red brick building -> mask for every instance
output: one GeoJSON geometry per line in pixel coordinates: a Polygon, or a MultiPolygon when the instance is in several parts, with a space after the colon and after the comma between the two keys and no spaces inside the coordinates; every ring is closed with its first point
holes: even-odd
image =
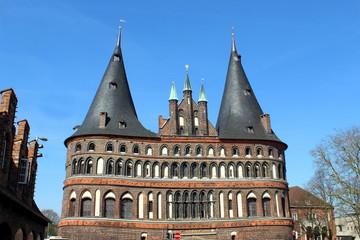
{"type": "Polygon", "coordinates": [[[294,222],[294,229],[298,234],[298,239],[305,240],[336,240],[336,229],[334,216],[333,207],[329,204],[303,189],[297,186],[289,188],[290,202],[290,208],[294,222]]]}
{"type": "Polygon", "coordinates": [[[241,58],[236,49],[233,38],[226,82],[219,115],[215,128],[208,119],[207,99],[203,85],[197,103],[193,96],[189,74],[186,74],[182,97],[179,102],[174,82],[171,87],[169,102],[169,118],[159,117],[159,134],[146,130],[138,120],[126,77],[120,45],[120,33],[118,41],[98,90],[82,125],[64,142],[68,150],[66,162],[66,179],[64,185],[62,216],[59,226],[60,235],[74,240],[131,239],[166,239],[169,233],[181,233],[181,239],[243,239],[290,240],[293,224],[290,214],[284,150],[288,147],[274,133],[271,128],[269,115],[262,112],[242,67],[241,58]]]}
{"type": "Polygon", "coordinates": [[[12,88],[1,91],[2,95],[0,109],[0,240],[21,240],[25,239],[40,240],[44,239],[44,231],[48,221],[42,214],[37,207],[33,199],[36,177],[38,151],[39,145],[36,140],[28,141],[30,127],[27,120],[22,120],[17,123],[17,132],[14,124],[17,102],[17,98],[12,88]]]}

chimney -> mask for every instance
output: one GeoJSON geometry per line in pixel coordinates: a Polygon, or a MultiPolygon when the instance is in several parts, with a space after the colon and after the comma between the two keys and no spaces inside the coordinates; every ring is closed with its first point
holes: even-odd
{"type": "Polygon", "coordinates": [[[272,133],[271,127],[270,116],[269,114],[264,114],[260,116],[261,120],[261,122],[267,134],[268,133],[272,133]]]}

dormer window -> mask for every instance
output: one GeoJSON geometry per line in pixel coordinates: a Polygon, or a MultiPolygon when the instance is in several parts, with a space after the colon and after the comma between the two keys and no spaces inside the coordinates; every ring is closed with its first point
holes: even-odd
{"type": "Polygon", "coordinates": [[[117,85],[116,82],[113,81],[109,83],[109,89],[117,89],[117,85]]]}
{"type": "Polygon", "coordinates": [[[120,61],[120,57],[118,55],[114,55],[113,60],[119,62],[120,61]]]}
{"type": "Polygon", "coordinates": [[[250,89],[245,89],[245,95],[247,96],[251,96],[252,94],[252,90],[250,89]]]}
{"type": "Polygon", "coordinates": [[[248,133],[254,133],[254,129],[253,126],[247,126],[246,129],[248,133]]]}
{"type": "Polygon", "coordinates": [[[127,127],[127,125],[125,121],[120,121],[118,127],[121,129],[123,129],[127,127]]]}

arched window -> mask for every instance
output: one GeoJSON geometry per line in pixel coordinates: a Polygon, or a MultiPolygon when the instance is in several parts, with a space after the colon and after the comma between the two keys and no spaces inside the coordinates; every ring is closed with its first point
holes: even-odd
{"type": "Polygon", "coordinates": [[[273,149],[271,148],[269,148],[268,151],[269,158],[273,158],[273,149]]]}
{"type": "Polygon", "coordinates": [[[162,178],[169,178],[169,167],[167,163],[164,163],[162,166],[161,173],[162,171],[162,178]]]}
{"type": "Polygon", "coordinates": [[[282,165],[280,163],[278,166],[278,178],[280,179],[284,178],[283,177],[282,165]]]}
{"type": "Polygon", "coordinates": [[[208,152],[208,156],[214,156],[214,149],[211,147],[209,147],[208,152]]]}
{"type": "Polygon", "coordinates": [[[267,163],[263,163],[262,168],[262,172],[263,170],[262,175],[263,177],[268,178],[269,176],[269,167],[267,163]]]}
{"type": "Polygon", "coordinates": [[[108,143],[106,147],[106,151],[108,152],[112,152],[113,150],[113,145],[110,143],[108,143]]]}
{"type": "Polygon", "coordinates": [[[272,216],[271,215],[270,199],[271,198],[266,197],[265,196],[262,200],[263,216],[268,217],[272,216]]]}
{"type": "Polygon", "coordinates": [[[180,217],[180,204],[181,200],[180,197],[180,193],[178,192],[176,193],[175,194],[175,198],[174,196],[175,204],[175,213],[174,211],[175,219],[181,218],[180,217]]]}
{"type": "Polygon", "coordinates": [[[153,177],[155,178],[159,178],[160,176],[160,169],[158,161],[157,163],[156,161],[153,165],[153,177]]]}
{"type": "Polygon", "coordinates": [[[104,202],[104,217],[110,218],[114,218],[115,216],[115,199],[111,198],[106,198],[104,202]]]}
{"type": "Polygon", "coordinates": [[[217,176],[217,168],[215,164],[212,164],[210,168],[210,172],[211,176],[209,177],[213,178],[216,178],[217,176]]]}
{"type": "Polygon", "coordinates": [[[77,174],[78,164],[77,160],[75,159],[74,158],[72,165],[72,172],[73,176],[75,174],[77,174]]]}
{"type": "Polygon", "coordinates": [[[166,155],[164,156],[168,155],[168,148],[165,146],[164,145],[161,149],[161,155],[166,155]]]}
{"type": "Polygon", "coordinates": [[[260,176],[261,171],[260,168],[260,164],[258,163],[257,162],[254,166],[254,176],[255,178],[259,178],[260,176]]]}
{"type": "Polygon", "coordinates": [[[242,164],[238,164],[237,169],[238,174],[238,178],[243,178],[244,177],[243,170],[243,165],[242,164]]]}
{"type": "Polygon", "coordinates": [[[126,198],[121,200],[121,204],[120,209],[121,207],[121,212],[120,216],[121,218],[130,219],[132,218],[132,210],[133,200],[128,198],[126,198]]]}
{"type": "Polygon", "coordinates": [[[246,147],[245,150],[245,156],[247,157],[251,157],[251,148],[250,147],[246,147]]]}
{"type": "Polygon", "coordinates": [[[222,163],[220,165],[220,170],[219,174],[220,178],[225,178],[226,176],[226,172],[225,165],[226,164],[222,163]]]}
{"type": "Polygon", "coordinates": [[[144,195],[145,194],[141,193],[138,196],[138,218],[140,218],[140,219],[144,218],[144,195]]]}
{"type": "Polygon", "coordinates": [[[211,218],[215,217],[214,216],[214,196],[213,192],[210,192],[208,195],[208,208],[209,208],[208,212],[208,216],[211,218]]]}
{"type": "Polygon", "coordinates": [[[230,178],[234,178],[235,177],[235,173],[234,166],[233,164],[229,164],[228,169],[228,177],[230,178]]]}
{"type": "Polygon", "coordinates": [[[256,198],[250,197],[252,198],[248,198],[247,200],[248,216],[250,217],[257,216],[256,203],[256,198]]]}
{"type": "Polygon", "coordinates": [[[79,142],[77,145],[76,143],[75,152],[80,152],[81,150],[81,145],[79,142]]]}
{"type": "Polygon", "coordinates": [[[220,157],[225,157],[225,153],[226,155],[225,150],[225,149],[226,148],[222,147],[220,149],[220,157]]]}
{"type": "Polygon", "coordinates": [[[233,208],[233,194],[230,192],[229,191],[228,198],[228,209],[229,217],[232,218],[234,217],[233,208]]]}
{"type": "Polygon", "coordinates": [[[194,192],[191,195],[191,218],[196,218],[197,216],[197,194],[198,193],[194,192]]]}
{"type": "Polygon", "coordinates": [[[78,174],[84,174],[85,172],[85,161],[82,159],[81,159],[78,164],[78,174]]]}
{"type": "Polygon", "coordinates": [[[71,217],[75,216],[75,214],[76,200],[77,199],[74,198],[70,199],[69,206],[68,216],[71,217]]]}
{"type": "Polygon", "coordinates": [[[251,163],[247,163],[245,167],[245,177],[247,178],[252,176],[251,173],[252,172],[251,169],[251,163]]]}
{"type": "Polygon", "coordinates": [[[126,163],[125,170],[125,176],[131,177],[132,175],[132,169],[133,165],[131,161],[128,160],[126,163]]]}
{"type": "Polygon", "coordinates": [[[152,148],[149,146],[147,146],[146,149],[146,155],[152,155],[152,148]]]}
{"type": "Polygon", "coordinates": [[[167,218],[172,218],[173,216],[173,196],[171,192],[169,191],[167,194],[167,196],[166,201],[167,199],[166,208],[166,214],[167,218]]]}
{"type": "Polygon", "coordinates": [[[179,146],[175,146],[174,150],[174,154],[175,156],[179,156],[180,154],[180,150],[179,146]]]}
{"type": "Polygon", "coordinates": [[[116,167],[115,172],[116,175],[122,175],[123,174],[122,167],[122,162],[120,158],[116,163],[116,167]]]}
{"type": "Polygon", "coordinates": [[[172,177],[179,177],[178,163],[177,165],[177,163],[173,163],[172,166],[172,177]]]}
{"type": "Polygon", "coordinates": [[[92,143],[89,143],[88,147],[88,151],[95,151],[95,144],[91,142],[92,143]]]}
{"type": "Polygon", "coordinates": [[[106,174],[113,174],[114,164],[113,160],[111,158],[110,161],[109,159],[107,163],[106,174]]]}
{"type": "Polygon", "coordinates": [[[201,177],[202,178],[206,178],[207,176],[207,167],[206,163],[202,163],[201,166],[201,171],[200,169],[201,177]]]}
{"type": "Polygon", "coordinates": [[[96,168],[96,172],[98,175],[102,175],[104,171],[104,160],[101,158],[100,157],[97,161],[96,168]]]}
{"type": "Polygon", "coordinates": [[[197,164],[195,163],[194,162],[191,166],[191,178],[193,178],[197,177],[197,164]]]}
{"type": "Polygon", "coordinates": [[[126,154],[126,146],[124,144],[120,145],[120,149],[119,147],[120,153],[124,154],[125,152],[126,154]]]}
{"type": "Polygon", "coordinates": [[[234,156],[238,156],[239,154],[238,148],[237,147],[233,147],[232,150],[232,155],[234,156]]]}
{"type": "Polygon", "coordinates": [[[189,194],[188,192],[184,192],[183,197],[183,218],[189,218],[189,194]]]}
{"type": "Polygon", "coordinates": [[[93,165],[93,161],[90,159],[88,159],[86,165],[86,174],[91,174],[92,172],[93,165]]]}
{"type": "Polygon", "coordinates": [[[184,122],[185,122],[183,117],[181,115],[179,118],[179,126],[183,127],[184,126],[184,122]]]}
{"type": "Polygon", "coordinates": [[[194,126],[198,127],[199,125],[199,118],[198,117],[194,117],[194,126]]]}
{"type": "Polygon", "coordinates": [[[150,162],[146,162],[145,164],[144,171],[144,176],[147,177],[151,177],[151,169],[150,162]]]}
{"type": "Polygon", "coordinates": [[[185,155],[189,156],[191,154],[190,151],[190,146],[187,146],[185,149],[185,155]]]}
{"type": "Polygon", "coordinates": [[[224,194],[225,193],[221,192],[219,194],[220,213],[220,218],[224,218],[225,216],[225,209],[224,198],[224,194]]]}
{"type": "Polygon", "coordinates": [[[282,210],[282,216],[285,217],[286,217],[286,202],[284,194],[283,193],[281,198],[282,210]]]}
{"type": "Polygon", "coordinates": [[[188,164],[186,163],[182,163],[181,168],[181,177],[183,178],[187,178],[188,176],[188,164]]]}
{"type": "Polygon", "coordinates": [[[151,191],[148,195],[148,214],[150,219],[153,219],[154,215],[153,217],[154,214],[153,213],[154,210],[153,209],[153,205],[154,199],[153,194],[151,191]]]}
{"type": "Polygon", "coordinates": [[[199,203],[200,205],[199,206],[200,218],[206,218],[206,214],[205,199],[205,193],[203,192],[201,192],[199,197],[200,203],[199,203]]]}
{"type": "Polygon", "coordinates": [[[196,149],[196,154],[197,156],[201,156],[202,154],[202,149],[199,145],[196,149]]]}
{"type": "Polygon", "coordinates": [[[85,217],[90,217],[91,215],[92,204],[92,200],[89,198],[83,198],[81,202],[81,209],[80,216],[85,217]]]}
{"type": "Polygon", "coordinates": [[[139,151],[139,147],[138,146],[134,146],[133,151],[134,154],[139,154],[140,152],[139,151]]]}
{"type": "Polygon", "coordinates": [[[257,157],[262,157],[263,156],[263,152],[261,147],[258,147],[256,150],[257,157]]]}
{"type": "Polygon", "coordinates": [[[135,177],[141,177],[142,175],[142,165],[140,161],[137,161],[135,165],[135,177]]]}

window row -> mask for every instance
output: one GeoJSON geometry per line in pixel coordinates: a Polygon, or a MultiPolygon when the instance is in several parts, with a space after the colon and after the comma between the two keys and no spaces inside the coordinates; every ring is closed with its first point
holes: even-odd
{"type": "Polygon", "coordinates": [[[67,216],[70,217],[78,216],[83,217],[93,217],[118,218],[131,219],[135,218],[142,219],[188,219],[227,218],[258,217],[287,217],[288,208],[286,198],[283,193],[275,192],[272,196],[266,191],[259,197],[252,191],[245,195],[241,192],[234,193],[230,191],[226,193],[222,191],[216,194],[214,191],[199,191],[195,190],[191,191],[167,191],[164,199],[162,193],[156,194],[152,192],[146,193],[140,193],[134,198],[132,194],[128,192],[123,193],[118,199],[112,191],[110,191],[100,197],[100,190],[97,190],[94,198],[89,191],[85,191],[78,199],[74,190],[70,196],[67,216]]]}
{"type": "Polygon", "coordinates": [[[121,159],[115,160],[111,158],[105,162],[103,158],[99,158],[96,162],[96,167],[94,170],[94,162],[91,158],[85,159],[78,159],[80,160],[74,159],[72,163],[72,174],[97,174],[102,175],[102,174],[123,176],[130,177],[159,178],[173,178],[177,179],[182,178],[251,178],[262,178],[285,179],[285,167],[280,163],[270,163],[266,161],[262,162],[247,162],[229,163],[221,162],[218,164],[214,163],[208,164],[209,163],[187,162],[180,163],[176,162],[170,163],[166,162],[162,163],[149,161],[143,162],[139,160],[134,163],[131,159],[125,160],[121,159]]]}
{"type": "MultiPolygon", "coordinates": [[[[180,145],[175,145],[170,152],[170,148],[165,145],[160,147],[159,151],[160,155],[167,156],[171,155],[174,156],[204,156],[215,157],[215,148],[211,146],[207,147],[204,153],[204,146],[196,146],[194,150],[189,144],[182,149],[180,145]]],[[[265,157],[264,152],[262,147],[256,147],[254,150],[250,147],[245,147],[241,152],[238,147],[234,146],[230,149],[226,149],[225,147],[220,147],[218,156],[223,157],[229,156],[236,157],[241,156],[250,158],[254,156],[259,157],[265,157]],[[229,153],[226,151],[230,151],[229,153]]],[[[137,155],[141,153],[139,146],[135,144],[130,150],[125,144],[119,144],[118,152],[125,154],[126,153],[131,153],[137,155]]],[[[112,142],[106,144],[104,151],[109,152],[115,152],[115,148],[112,142]]],[[[274,158],[275,156],[274,148],[268,147],[266,157],[274,158]]],[[[145,155],[153,155],[153,148],[149,145],[145,147],[145,155]]],[[[87,151],[95,151],[95,143],[91,142],[87,145],[87,151]]],[[[75,147],[75,152],[81,152],[82,147],[81,143],[77,143],[75,147]]],[[[283,151],[278,150],[277,158],[283,159],[283,151]]]]}

